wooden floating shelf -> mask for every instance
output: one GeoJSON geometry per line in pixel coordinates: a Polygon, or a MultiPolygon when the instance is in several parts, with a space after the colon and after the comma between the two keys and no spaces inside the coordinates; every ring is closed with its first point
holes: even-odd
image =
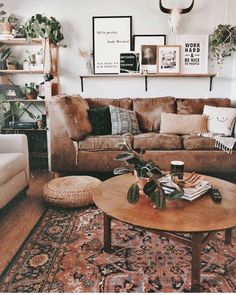
{"type": "Polygon", "coordinates": [[[149,74],[145,75],[141,74],[100,74],[82,75],[80,76],[81,82],[81,90],[83,93],[84,89],[84,79],[99,78],[144,78],[145,80],[145,91],[148,91],[148,78],[209,78],[210,80],[210,85],[209,90],[212,91],[212,86],[213,78],[217,75],[208,73],[206,74],[149,74]]]}
{"type": "Polygon", "coordinates": [[[6,74],[4,75],[11,74],[44,74],[44,71],[42,70],[36,70],[32,71],[26,70],[0,70],[0,74],[6,74]]]}
{"type": "Polygon", "coordinates": [[[34,39],[30,40],[23,38],[15,38],[11,39],[0,39],[0,43],[3,43],[7,45],[16,46],[38,46],[42,45],[43,39],[34,39]]]}
{"type": "Polygon", "coordinates": [[[8,99],[7,102],[30,102],[28,103],[37,102],[41,102],[45,103],[45,100],[33,99],[8,99]]]}
{"type": "Polygon", "coordinates": [[[19,128],[2,128],[2,131],[7,132],[13,132],[17,131],[18,132],[20,131],[25,132],[29,132],[27,131],[31,132],[33,131],[40,132],[44,132],[48,130],[46,129],[40,129],[28,128],[30,129],[24,128],[26,129],[22,128],[23,129],[19,128]]]}

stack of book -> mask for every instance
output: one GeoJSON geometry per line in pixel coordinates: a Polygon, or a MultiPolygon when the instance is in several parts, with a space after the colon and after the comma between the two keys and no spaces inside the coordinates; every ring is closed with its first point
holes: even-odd
{"type": "MultiPolygon", "coordinates": [[[[205,180],[200,180],[194,187],[188,188],[184,188],[184,194],[182,197],[182,199],[192,201],[206,193],[210,188],[211,190],[211,186],[209,182],[205,180]]],[[[176,185],[170,181],[169,182],[163,181],[162,184],[162,186],[166,194],[170,194],[172,192],[176,189],[176,185]]]]}

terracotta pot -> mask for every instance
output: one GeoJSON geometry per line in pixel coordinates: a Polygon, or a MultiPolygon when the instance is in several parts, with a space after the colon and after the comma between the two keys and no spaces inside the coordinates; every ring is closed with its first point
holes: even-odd
{"type": "Polygon", "coordinates": [[[10,23],[0,23],[0,28],[1,34],[12,34],[13,25],[10,23]]]}
{"type": "Polygon", "coordinates": [[[30,94],[28,94],[27,93],[26,98],[30,100],[37,99],[38,93],[39,92],[33,92],[30,94]]]}
{"type": "Polygon", "coordinates": [[[44,129],[44,122],[42,120],[37,120],[36,122],[38,130],[39,129],[44,129]]]}
{"type": "Polygon", "coordinates": [[[7,64],[7,69],[10,70],[16,70],[16,65],[14,64],[7,64]]]}

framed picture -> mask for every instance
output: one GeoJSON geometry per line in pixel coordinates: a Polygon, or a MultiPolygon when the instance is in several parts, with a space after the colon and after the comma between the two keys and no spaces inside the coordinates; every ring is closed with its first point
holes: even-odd
{"type": "Polygon", "coordinates": [[[158,46],[158,51],[157,49],[158,55],[158,73],[163,74],[179,74],[180,72],[180,51],[181,47],[179,46],[158,46]]]}
{"type": "Polygon", "coordinates": [[[129,52],[125,53],[121,53],[120,56],[120,73],[123,74],[138,74],[140,71],[140,57],[139,53],[135,52],[129,52]]]}
{"type": "Polygon", "coordinates": [[[94,53],[93,58],[94,70],[94,74],[118,74],[120,71],[120,52],[130,52],[132,45],[132,16],[99,16],[97,17],[93,17],[93,51],[94,53]]]}
{"type": "Polygon", "coordinates": [[[177,38],[177,44],[181,46],[181,73],[188,74],[206,74],[208,71],[208,35],[178,35],[177,38]]]}
{"type": "Polygon", "coordinates": [[[155,73],[157,73],[157,46],[166,44],[166,35],[134,35],[133,38],[133,48],[135,52],[139,52],[141,57],[141,65],[140,69],[142,74],[155,73]]]}
{"type": "Polygon", "coordinates": [[[8,100],[14,100],[21,99],[25,98],[25,95],[22,93],[21,88],[19,85],[4,84],[0,84],[0,94],[4,96],[8,100]]]}

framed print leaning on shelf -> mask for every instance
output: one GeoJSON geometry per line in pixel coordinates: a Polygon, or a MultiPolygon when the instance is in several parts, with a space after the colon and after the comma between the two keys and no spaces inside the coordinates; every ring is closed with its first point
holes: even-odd
{"type": "Polygon", "coordinates": [[[208,35],[178,35],[177,38],[177,44],[181,46],[181,73],[186,74],[206,74],[208,71],[208,35]]]}
{"type": "Polygon", "coordinates": [[[160,45],[165,45],[166,43],[166,35],[134,35],[133,40],[133,48],[135,52],[139,52],[141,57],[141,73],[147,73],[145,74],[152,73],[157,73],[157,46],[160,45]]]}
{"type": "Polygon", "coordinates": [[[128,52],[131,50],[132,42],[132,16],[99,16],[97,17],[93,17],[93,52],[94,74],[118,74],[120,70],[119,59],[120,61],[120,52],[128,52]]]}
{"type": "Polygon", "coordinates": [[[179,74],[180,72],[180,51],[181,47],[179,46],[158,46],[158,73],[161,74],[179,74]]]}

